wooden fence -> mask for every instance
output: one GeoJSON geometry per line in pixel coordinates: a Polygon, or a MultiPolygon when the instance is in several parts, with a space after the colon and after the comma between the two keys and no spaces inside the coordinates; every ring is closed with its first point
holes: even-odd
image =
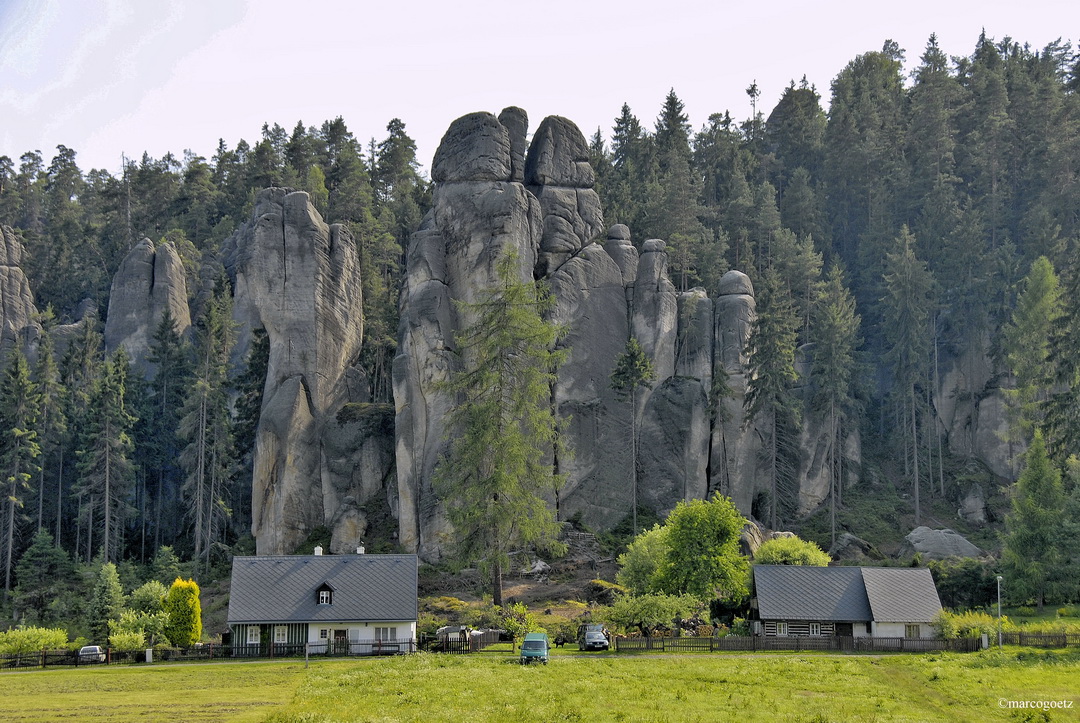
{"type": "Polygon", "coordinates": [[[940,651],[973,652],[981,647],[980,640],[972,638],[949,640],[922,638],[887,638],[832,636],[813,637],[801,636],[778,637],[774,636],[728,636],[724,637],[628,638],[614,638],[614,649],[618,651],[642,650],[668,652],[767,651],[815,651],[868,652],[923,652],[940,651]]]}
{"type": "MultiPolygon", "coordinates": [[[[1080,646],[1080,633],[1036,633],[1014,632],[1002,632],[1002,644],[1052,648],[1075,646],[1080,646]]],[[[990,640],[994,641],[996,634],[990,634],[990,640]]]]}

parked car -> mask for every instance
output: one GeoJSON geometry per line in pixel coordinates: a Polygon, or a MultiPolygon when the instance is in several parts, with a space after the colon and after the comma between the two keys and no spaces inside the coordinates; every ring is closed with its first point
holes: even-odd
{"type": "Polygon", "coordinates": [[[584,650],[608,650],[610,645],[609,640],[603,632],[599,631],[586,631],[584,634],[583,643],[579,647],[584,650]]]}
{"type": "Polygon", "coordinates": [[[78,655],[80,663],[101,663],[105,662],[106,657],[104,649],[101,646],[91,645],[80,648],[78,655]]]}
{"type": "Polygon", "coordinates": [[[527,664],[531,662],[540,662],[544,664],[548,663],[548,639],[546,633],[528,633],[525,638],[522,644],[520,654],[520,663],[527,664]]]}
{"type": "Polygon", "coordinates": [[[578,647],[582,650],[608,649],[610,644],[610,640],[608,632],[602,624],[597,623],[581,624],[578,629],[578,647]],[[602,647],[598,647],[602,641],[602,647]],[[590,633],[593,634],[590,638],[590,633]]]}

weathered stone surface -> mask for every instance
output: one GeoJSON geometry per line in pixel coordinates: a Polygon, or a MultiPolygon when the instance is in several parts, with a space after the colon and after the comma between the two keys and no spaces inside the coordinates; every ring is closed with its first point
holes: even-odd
{"type": "Polygon", "coordinates": [[[510,181],[512,174],[512,158],[510,137],[507,130],[493,114],[484,112],[479,112],[464,116],[453,122],[443,138],[435,154],[432,166],[432,180],[436,182],[479,181],[510,181]]]}
{"type": "Polygon", "coordinates": [[[654,509],[663,517],[681,500],[704,499],[708,494],[706,469],[709,455],[709,419],[708,400],[700,379],[671,376],[658,385],[648,396],[642,418],[639,440],[639,457],[640,473],[638,487],[639,503],[654,509]]]}
{"type": "Polygon", "coordinates": [[[507,131],[510,143],[511,169],[511,181],[518,182],[524,182],[525,155],[528,147],[528,116],[524,110],[515,106],[511,106],[502,110],[498,117],[499,122],[507,131]]]}
{"type": "Polygon", "coordinates": [[[178,334],[185,335],[191,326],[186,277],[181,259],[172,245],[167,243],[158,248],[148,239],[143,238],[125,257],[113,279],[104,334],[106,347],[110,352],[123,345],[134,365],[149,378],[153,373],[152,365],[146,359],[154,335],[166,308],[172,314],[178,334]]]}
{"type": "Polygon", "coordinates": [[[883,560],[884,556],[870,543],[848,532],[845,532],[838,536],[834,545],[829,549],[828,553],[835,562],[854,562],[877,561],[883,560]]]}
{"type": "Polygon", "coordinates": [[[902,549],[899,557],[905,557],[918,553],[925,559],[944,559],[950,557],[980,557],[985,553],[961,535],[950,529],[934,529],[924,526],[920,526],[911,531],[905,538],[907,544],[902,549]]]}
{"type": "Polygon", "coordinates": [[[24,249],[10,226],[0,226],[0,366],[6,365],[10,352],[17,346],[32,360],[35,356],[37,343],[42,332],[40,325],[36,320],[37,310],[26,276],[20,266],[24,249]]]}
{"type": "Polygon", "coordinates": [[[595,174],[589,162],[589,149],[584,137],[573,122],[558,116],[549,116],[543,120],[534,135],[526,158],[525,173],[525,183],[530,186],[556,186],[576,188],[592,188],[595,183],[595,174]]]}
{"type": "Polygon", "coordinates": [[[675,370],[675,344],[678,325],[678,303],[674,287],[669,279],[667,271],[668,260],[664,242],[652,238],[644,243],[634,287],[632,327],[632,333],[638,340],[645,353],[653,360],[657,380],[661,381],[673,375],[675,370]]]}
{"type": "Polygon", "coordinates": [[[985,524],[987,521],[986,501],[984,491],[980,484],[976,483],[971,485],[961,502],[957,513],[960,518],[970,523],[977,524],[985,524]]]}
{"type": "Polygon", "coordinates": [[[592,524],[607,526],[615,524],[631,511],[630,466],[629,454],[632,409],[629,402],[618,399],[610,387],[610,374],[617,356],[624,350],[629,331],[621,271],[601,246],[588,246],[562,266],[548,280],[556,304],[550,319],[568,329],[560,345],[569,350],[569,358],[560,368],[554,390],[554,401],[557,414],[567,422],[567,435],[574,453],[571,458],[559,460],[559,469],[568,475],[568,481],[560,493],[560,512],[564,519],[579,513],[592,524]]]}
{"type": "MultiPolygon", "coordinates": [[[[225,244],[226,265],[235,289],[234,316],[245,335],[258,326],[265,329],[271,343],[263,407],[256,438],[253,486],[253,529],[259,554],[290,554],[314,527],[328,524],[335,516],[344,497],[357,490],[350,473],[341,472],[341,461],[327,451],[335,448],[327,435],[328,421],[346,402],[357,402],[357,384],[350,383],[348,370],[358,360],[363,330],[361,284],[356,244],[344,226],[325,224],[305,193],[270,187],[257,195],[253,219],[225,244]]],[[[387,473],[374,463],[367,468],[380,482],[370,482],[353,496],[363,502],[359,494],[381,484],[387,473]]]]}
{"type": "Polygon", "coordinates": [[[675,353],[675,372],[677,376],[697,378],[706,391],[711,387],[714,343],[713,302],[708,297],[703,289],[693,289],[689,291],[677,294],[678,324],[675,353]]]}

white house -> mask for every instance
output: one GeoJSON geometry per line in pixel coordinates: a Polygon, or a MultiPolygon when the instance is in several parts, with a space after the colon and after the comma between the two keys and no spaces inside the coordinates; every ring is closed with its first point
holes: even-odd
{"type": "Polygon", "coordinates": [[[942,607],[930,571],[923,568],[826,567],[755,565],[753,570],[758,632],[768,636],[813,636],[927,638],[935,636],[931,623],[942,607]]]}
{"type": "Polygon", "coordinates": [[[227,620],[233,649],[239,654],[280,655],[302,653],[307,643],[309,653],[368,654],[416,651],[416,624],[418,615],[417,584],[418,561],[416,555],[323,555],[317,548],[317,554],[308,556],[255,556],[234,558],[227,620]]]}

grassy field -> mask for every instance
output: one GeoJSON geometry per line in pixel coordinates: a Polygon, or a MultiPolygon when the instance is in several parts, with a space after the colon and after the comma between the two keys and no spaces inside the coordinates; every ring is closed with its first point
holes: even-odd
{"type": "Polygon", "coordinates": [[[267,721],[274,723],[315,723],[335,721],[650,721],[951,721],[1080,720],[1080,652],[1013,651],[993,653],[877,657],[818,655],[577,656],[564,650],[546,666],[521,667],[508,655],[441,656],[419,655],[400,658],[313,662],[307,671],[301,663],[210,664],[172,667],[63,670],[0,675],[0,721],[108,720],[267,721]],[[1074,701],[1072,710],[1030,711],[1000,707],[1006,701],[1074,701]]]}

